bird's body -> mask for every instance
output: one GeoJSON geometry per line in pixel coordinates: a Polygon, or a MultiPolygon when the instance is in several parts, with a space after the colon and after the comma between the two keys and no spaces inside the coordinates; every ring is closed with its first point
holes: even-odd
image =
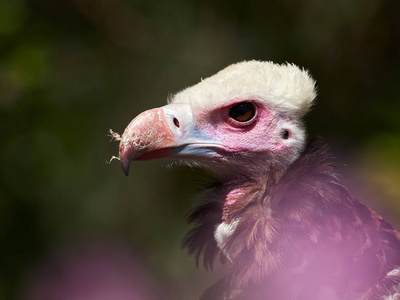
{"type": "MultiPolygon", "coordinates": [[[[334,164],[324,145],[316,141],[308,145],[305,151],[288,169],[280,178],[272,178],[258,177],[237,179],[234,184],[220,184],[213,188],[203,204],[193,211],[189,220],[196,225],[188,235],[184,245],[199,259],[203,259],[206,267],[210,267],[219,250],[215,243],[210,242],[217,233],[213,228],[218,228],[222,220],[228,224],[236,220],[235,228],[222,244],[222,250],[232,263],[228,262],[229,274],[221,283],[210,290],[214,295],[220,292],[223,296],[215,299],[349,299],[358,299],[368,291],[372,293],[376,284],[399,266],[400,258],[400,235],[376,213],[352,197],[336,176],[334,164]],[[242,190],[235,199],[230,198],[231,190],[242,190]]],[[[209,294],[203,299],[214,299],[209,294]]],[[[400,286],[400,276],[397,281],[400,286]]]]}
{"type": "Polygon", "coordinates": [[[201,165],[214,171],[221,180],[202,196],[202,203],[189,215],[189,221],[195,224],[183,243],[207,267],[211,267],[214,259],[218,256],[224,260],[228,269],[227,276],[206,292],[203,299],[296,300],[400,300],[400,234],[396,231],[376,213],[352,197],[336,175],[335,164],[325,146],[320,142],[305,143],[305,132],[301,118],[308,110],[315,97],[314,82],[306,72],[292,65],[277,65],[267,62],[244,62],[232,66],[190,88],[175,95],[169,105],[143,113],[131,122],[120,139],[120,159],[126,174],[131,160],[142,160],[163,157],[170,157],[201,165]]]}

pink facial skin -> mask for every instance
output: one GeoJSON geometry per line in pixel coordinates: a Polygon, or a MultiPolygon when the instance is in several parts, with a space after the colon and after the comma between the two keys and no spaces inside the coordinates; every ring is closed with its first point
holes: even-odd
{"type": "Polygon", "coordinates": [[[231,191],[226,195],[226,202],[224,202],[228,205],[232,205],[236,203],[239,199],[240,197],[244,195],[245,191],[241,189],[235,189],[231,191]]]}
{"type": "MultiPolygon", "coordinates": [[[[119,157],[124,172],[128,176],[130,161],[135,160],[144,160],[167,157],[200,161],[205,164],[218,160],[225,161],[236,166],[242,166],[244,161],[239,158],[253,159],[248,155],[258,159],[272,161],[282,161],[282,159],[276,159],[277,155],[284,159],[290,156],[289,149],[293,148],[290,139],[282,137],[282,131],[290,124],[289,120],[264,106],[261,102],[254,100],[240,100],[234,100],[223,106],[211,110],[197,111],[193,112],[191,107],[187,104],[172,104],[159,108],[152,109],[144,112],[135,118],[127,127],[122,136],[112,132],[113,136],[120,141],[119,157]],[[251,119],[245,122],[239,122],[230,116],[231,107],[242,102],[252,102],[255,107],[255,114],[251,119]]],[[[218,167],[215,172],[221,171],[218,167]]],[[[288,130],[286,135],[290,136],[288,130]]]]}
{"type": "Polygon", "coordinates": [[[197,114],[196,120],[198,129],[207,135],[216,139],[228,149],[232,149],[232,152],[242,152],[251,151],[255,152],[270,151],[276,153],[285,150],[286,146],[282,143],[278,133],[276,131],[276,127],[279,117],[275,112],[269,110],[256,101],[251,101],[256,107],[256,114],[249,122],[239,122],[232,119],[229,115],[230,108],[235,104],[244,100],[234,100],[226,106],[210,111],[197,114]]]}
{"type": "Polygon", "coordinates": [[[241,179],[237,178],[227,180],[224,185],[224,192],[227,194],[223,196],[223,208],[222,219],[223,221],[228,223],[231,218],[231,207],[236,205],[237,204],[241,201],[243,196],[246,195],[246,190],[242,186],[243,183],[241,179]]]}

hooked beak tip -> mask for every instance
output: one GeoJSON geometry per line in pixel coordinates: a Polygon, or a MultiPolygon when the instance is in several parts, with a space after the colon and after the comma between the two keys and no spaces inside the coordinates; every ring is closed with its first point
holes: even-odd
{"type": "Polygon", "coordinates": [[[121,166],[123,171],[126,176],[130,176],[129,175],[130,161],[124,162],[125,161],[121,161],[121,166]]]}

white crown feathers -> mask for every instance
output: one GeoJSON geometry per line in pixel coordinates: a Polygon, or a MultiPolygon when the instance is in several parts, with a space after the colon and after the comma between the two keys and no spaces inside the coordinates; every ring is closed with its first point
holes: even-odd
{"type": "Polygon", "coordinates": [[[203,108],[212,109],[222,105],[227,101],[237,100],[257,100],[263,102],[267,106],[280,112],[286,114],[299,118],[308,112],[316,95],[315,86],[315,82],[306,70],[300,68],[293,64],[275,64],[271,62],[251,61],[245,61],[231,65],[214,75],[203,80],[195,85],[185,89],[174,96],[171,100],[172,103],[189,103],[193,109],[203,108]]]}

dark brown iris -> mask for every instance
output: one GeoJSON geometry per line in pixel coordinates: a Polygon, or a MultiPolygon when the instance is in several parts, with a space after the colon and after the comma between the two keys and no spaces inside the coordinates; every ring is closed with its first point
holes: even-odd
{"type": "Polygon", "coordinates": [[[256,110],[254,105],[250,102],[242,102],[232,106],[232,107],[229,112],[229,116],[235,120],[239,122],[246,122],[252,119],[255,115],[256,110]]]}

